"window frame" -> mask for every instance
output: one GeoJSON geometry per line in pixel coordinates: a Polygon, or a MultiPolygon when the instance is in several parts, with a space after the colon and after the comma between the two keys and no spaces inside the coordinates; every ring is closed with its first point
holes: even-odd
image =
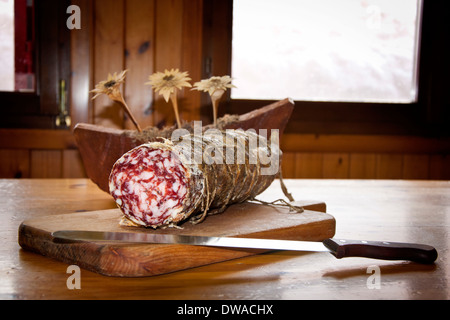
{"type": "MultiPolygon", "coordinates": [[[[35,16],[35,41],[36,91],[31,93],[13,92],[0,92],[0,110],[2,114],[0,118],[0,128],[29,128],[56,129],[55,119],[60,112],[60,81],[65,80],[66,88],[70,88],[70,32],[66,26],[66,10],[70,4],[70,0],[35,0],[34,4],[35,16]]],[[[66,103],[66,108],[70,107],[66,103]]]]}
{"type": "MultiPolygon", "coordinates": [[[[417,101],[410,104],[361,102],[295,101],[294,111],[284,132],[291,133],[337,134],[383,134],[437,136],[450,136],[450,112],[448,95],[445,91],[445,77],[450,71],[449,58],[450,54],[449,49],[445,47],[445,39],[449,39],[450,31],[445,22],[448,18],[448,5],[443,1],[433,1],[423,0],[421,26],[419,41],[418,88],[417,101]]],[[[226,8],[223,8],[224,4],[219,5],[217,0],[211,6],[213,16],[215,10],[214,6],[221,6],[222,12],[226,13],[221,16],[215,15],[213,19],[223,19],[208,26],[210,33],[218,32],[219,28],[225,26],[227,36],[218,38],[213,37],[206,38],[211,49],[206,52],[205,61],[212,61],[209,74],[205,72],[205,76],[222,73],[231,74],[232,16],[233,0],[224,1],[226,8]]],[[[234,114],[241,114],[273,102],[269,100],[253,100],[231,99],[229,91],[223,112],[234,114]]]]}

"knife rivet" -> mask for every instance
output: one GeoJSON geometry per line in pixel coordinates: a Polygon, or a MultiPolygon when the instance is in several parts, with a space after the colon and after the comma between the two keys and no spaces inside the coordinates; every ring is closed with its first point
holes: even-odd
{"type": "Polygon", "coordinates": [[[368,242],[364,240],[360,241],[365,244],[369,243],[368,242]]]}

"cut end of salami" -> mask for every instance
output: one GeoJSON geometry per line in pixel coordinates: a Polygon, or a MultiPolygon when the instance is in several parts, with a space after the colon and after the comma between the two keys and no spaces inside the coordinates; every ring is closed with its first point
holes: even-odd
{"type": "Polygon", "coordinates": [[[192,176],[190,170],[184,166],[178,154],[162,144],[157,148],[152,147],[152,144],[146,144],[132,150],[123,155],[115,164],[111,172],[109,183],[110,192],[119,207],[127,218],[138,225],[153,227],[163,226],[183,220],[189,212],[189,204],[192,199],[188,199],[192,176]]]}

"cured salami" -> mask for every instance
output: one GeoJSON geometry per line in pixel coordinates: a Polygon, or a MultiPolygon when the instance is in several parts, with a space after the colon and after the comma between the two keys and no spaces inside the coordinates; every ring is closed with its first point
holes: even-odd
{"type": "Polygon", "coordinates": [[[220,131],[214,129],[212,134],[199,135],[187,134],[174,139],[147,143],[137,147],[124,154],[113,166],[109,180],[110,193],[128,221],[135,225],[155,228],[176,225],[190,217],[192,222],[199,223],[208,215],[221,213],[231,204],[245,201],[255,197],[266,189],[274,180],[278,172],[281,152],[273,142],[269,147],[267,140],[253,131],[233,130],[220,131]]]}

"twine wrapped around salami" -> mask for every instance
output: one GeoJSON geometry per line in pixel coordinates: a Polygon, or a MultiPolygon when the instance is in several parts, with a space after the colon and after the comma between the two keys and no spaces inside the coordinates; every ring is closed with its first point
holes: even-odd
{"type": "Polygon", "coordinates": [[[278,142],[278,130],[272,130],[269,144],[267,139],[253,130],[230,130],[222,131],[216,129],[197,134],[182,131],[172,136],[171,140],[163,139],[159,142],[150,142],[139,146],[124,154],[113,166],[109,180],[110,193],[125,216],[122,224],[142,226],[155,228],[176,225],[190,218],[193,223],[198,223],[204,220],[206,216],[223,212],[229,205],[246,201],[255,197],[269,187],[279,172],[281,153],[278,142]]]}

